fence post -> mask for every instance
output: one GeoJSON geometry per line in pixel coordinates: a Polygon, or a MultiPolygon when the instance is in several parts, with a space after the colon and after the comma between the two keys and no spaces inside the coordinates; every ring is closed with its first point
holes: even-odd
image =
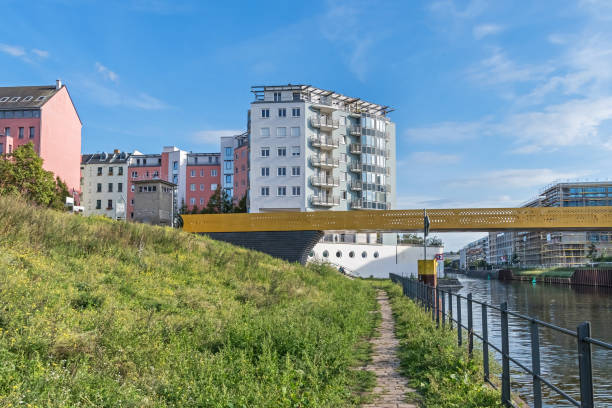
{"type": "Polygon", "coordinates": [[[467,294],[468,316],[468,352],[470,357],[472,357],[473,349],[473,329],[472,300],[472,293],[467,294]]]}
{"type": "Polygon", "coordinates": [[[590,322],[583,322],[577,327],[578,343],[578,357],[580,380],[581,408],[590,408],[594,407],[592,374],[592,365],[591,360],[592,356],[591,349],[591,344],[584,338],[591,337],[591,331],[590,322]]]}
{"type": "Polygon", "coordinates": [[[461,298],[459,294],[457,296],[457,323],[458,341],[458,345],[461,346],[462,344],[462,337],[461,316],[461,298]]]}
{"type": "Polygon", "coordinates": [[[509,339],[508,335],[509,333],[508,323],[507,302],[503,302],[500,306],[501,312],[501,327],[502,359],[502,394],[501,392],[502,403],[508,406],[511,406],[510,381],[509,356],[509,339]]]}
{"type": "Polygon", "coordinates": [[[436,327],[439,328],[440,326],[440,300],[439,298],[440,294],[439,289],[436,285],[435,290],[435,300],[436,320],[436,327]]]}
{"type": "Polygon", "coordinates": [[[435,288],[432,286],[430,290],[431,294],[432,310],[432,321],[434,322],[436,321],[437,311],[436,297],[437,293],[436,288],[435,288]]]}
{"type": "Polygon", "coordinates": [[[451,331],[453,327],[453,316],[452,297],[452,290],[449,290],[449,324],[451,331]]]}
{"type": "Polygon", "coordinates": [[[441,303],[442,311],[441,315],[442,319],[442,327],[444,330],[445,326],[446,315],[445,300],[445,292],[443,291],[441,291],[441,303]]]}
{"type": "Polygon", "coordinates": [[[488,331],[487,310],[486,305],[484,302],[482,305],[482,319],[483,341],[483,366],[484,380],[489,382],[489,363],[488,340],[488,331]]]}
{"type": "Polygon", "coordinates": [[[540,374],[540,359],[539,336],[539,328],[537,322],[533,319],[530,326],[531,336],[531,343],[533,380],[534,408],[542,408],[542,401],[541,382],[539,378],[540,374]]]}

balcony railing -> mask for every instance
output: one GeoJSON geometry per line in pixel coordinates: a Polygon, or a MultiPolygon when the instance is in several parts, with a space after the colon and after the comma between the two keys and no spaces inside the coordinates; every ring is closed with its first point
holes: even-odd
{"type": "Polygon", "coordinates": [[[312,166],[322,168],[337,168],[339,165],[339,159],[327,158],[325,158],[314,156],[310,158],[310,159],[312,166]]]}
{"type": "Polygon", "coordinates": [[[339,127],[339,120],[335,120],[325,117],[312,117],[310,120],[311,126],[315,128],[326,129],[338,129],[339,127]]]}
{"type": "Polygon", "coordinates": [[[322,187],[335,187],[339,186],[339,178],[337,177],[315,176],[311,176],[310,181],[313,186],[322,187]]]}
{"type": "Polygon", "coordinates": [[[363,187],[362,182],[360,181],[353,181],[349,183],[349,189],[353,191],[361,191],[363,187]]]}
{"type": "Polygon", "coordinates": [[[355,136],[361,136],[361,127],[359,126],[351,126],[349,129],[349,131],[350,135],[355,136]]]}
{"type": "Polygon", "coordinates": [[[316,206],[331,207],[336,206],[340,204],[340,198],[337,196],[314,196],[314,195],[310,197],[310,201],[311,205],[316,206]]]}
{"type": "Polygon", "coordinates": [[[362,148],[361,144],[355,143],[351,143],[349,147],[349,150],[351,154],[361,154],[362,152],[362,148]]]}
{"type": "Polygon", "coordinates": [[[332,98],[321,97],[317,99],[311,98],[310,102],[314,108],[317,108],[321,110],[326,110],[330,111],[335,110],[340,108],[336,103],[335,105],[332,98]]]}
{"type": "Polygon", "coordinates": [[[350,204],[350,208],[353,209],[362,209],[363,207],[363,203],[361,199],[357,199],[355,200],[351,200],[350,204]]]}
{"type": "Polygon", "coordinates": [[[353,172],[361,172],[362,170],[362,163],[359,161],[351,161],[349,165],[349,170],[353,172]]]}
{"type": "Polygon", "coordinates": [[[322,149],[334,149],[339,147],[339,139],[331,137],[311,136],[310,139],[312,146],[322,149]]]}

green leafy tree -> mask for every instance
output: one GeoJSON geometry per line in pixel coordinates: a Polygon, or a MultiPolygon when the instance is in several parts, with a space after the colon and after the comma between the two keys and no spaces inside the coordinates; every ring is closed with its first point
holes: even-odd
{"type": "Polygon", "coordinates": [[[245,195],[239,200],[237,204],[234,208],[233,212],[238,213],[246,213],[247,211],[247,195],[245,192],[245,195]]]}
{"type": "Polygon", "coordinates": [[[190,213],[193,214],[199,214],[199,210],[197,206],[198,205],[194,205],[191,210],[190,213]]]}
{"type": "Polygon", "coordinates": [[[183,198],[181,201],[181,207],[179,209],[179,214],[186,214],[188,211],[187,207],[183,198]]]}
{"type": "Polygon", "coordinates": [[[66,197],[70,195],[66,184],[58,178],[54,177],[53,173],[42,169],[43,161],[36,153],[31,142],[15,149],[13,153],[2,155],[0,159],[0,195],[18,195],[22,197],[27,201],[34,204],[63,210],[66,197]]]}
{"type": "Polygon", "coordinates": [[[596,258],[597,253],[597,249],[596,245],[592,242],[591,242],[588,248],[587,257],[589,259],[592,261],[596,258]]]}

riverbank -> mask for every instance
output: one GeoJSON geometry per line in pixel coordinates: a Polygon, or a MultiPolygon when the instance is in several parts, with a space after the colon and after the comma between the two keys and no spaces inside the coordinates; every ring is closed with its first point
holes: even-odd
{"type": "Polygon", "coordinates": [[[231,407],[357,407],[364,401],[361,395],[373,387],[373,374],[353,368],[364,366],[370,355],[367,339],[373,335],[379,316],[374,288],[365,281],[347,279],[330,268],[319,265],[304,267],[203,237],[175,230],[92,217],[86,218],[28,206],[18,201],[0,197],[0,386],[0,406],[64,407],[95,406],[181,407],[186,406],[231,407]]]}
{"type": "Polygon", "coordinates": [[[468,408],[485,407],[501,407],[500,394],[483,383],[481,365],[477,352],[471,360],[466,350],[456,346],[456,334],[450,330],[436,329],[430,314],[424,311],[409,299],[403,296],[400,286],[387,281],[374,281],[370,283],[375,287],[386,291],[390,299],[396,326],[396,336],[400,342],[399,355],[402,373],[410,379],[410,384],[418,391],[413,397],[427,407],[464,407],[468,408]]]}
{"type": "Polygon", "coordinates": [[[510,281],[508,280],[527,281],[537,283],[542,283],[591,286],[612,287],[612,268],[576,268],[572,269],[564,268],[521,269],[517,268],[509,268],[511,269],[469,270],[463,272],[467,277],[481,279],[510,281]]]}

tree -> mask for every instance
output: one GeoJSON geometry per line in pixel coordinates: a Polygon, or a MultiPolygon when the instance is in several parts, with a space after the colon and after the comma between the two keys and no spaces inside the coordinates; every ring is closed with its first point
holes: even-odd
{"type": "Polygon", "coordinates": [[[66,197],[70,196],[67,186],[59,177],[55,178],[53,173],[42,169],[43,161],[36,153],[31,142],[17,148],[10,154],[5,154],[0,156],[0,195],[18,195],[22,197],[27,201],[34,204],[63,210],[66,197]]]}
{"type": "Polygon", "coordinates": [[[199,210],[197,206],[198,205],[194,205],[191,210],[190,213],[193,214],[198,214],[199,212],[199,210]]]}
{"type": "Polygon", "coordinates": [[[185,203],[184,199],[181,199],[181,207],[179,209],[179,214],[186,214],[188,211],[187,207],[185,203]]]}
{"type": "Polygon", "coordinates": [[[591,260],[591,263],[596,258],[597,252],[597,248],[596,246],[592,241],[588,247],[587,258],[591,260]]]}
{"type": "Polygon", "coordinates": [[[246,213],[247,211],[247,194],[245,193],[243,197],[239,200],[237,204],[234,208],[233,212],[238,213],[246,213]]]}

